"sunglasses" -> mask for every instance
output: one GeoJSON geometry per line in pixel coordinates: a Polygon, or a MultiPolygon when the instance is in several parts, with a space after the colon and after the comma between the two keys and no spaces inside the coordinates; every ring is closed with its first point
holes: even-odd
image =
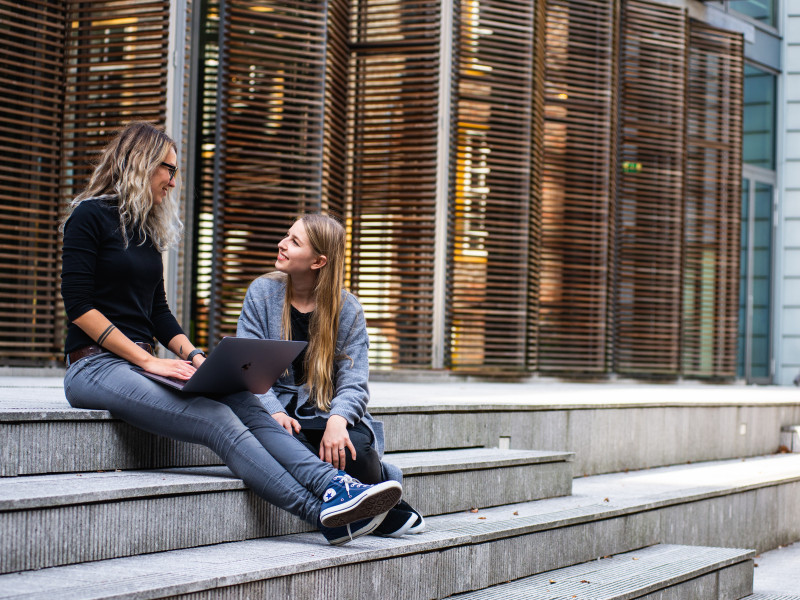
{"type": "Polygon", "coordinates": [[[172,181],[178,169],[178,166],[170,164],[166,162],[161,162],[161,166],[162,166],[168,169],[170,176],[170,182],[172,181]]]}

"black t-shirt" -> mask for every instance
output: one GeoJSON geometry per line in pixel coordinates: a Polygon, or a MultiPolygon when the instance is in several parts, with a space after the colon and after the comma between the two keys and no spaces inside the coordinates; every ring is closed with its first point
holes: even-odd
{"type": "MultiPolygon", "coordinates": [[[[313,312],[303,313],[298,310],[293,306],[291,306],[291,318],[292,340],[299,341],[309,341],[309,330],[310,320],[313,312]]],[[[306,380],[305,366],[306,346],[295,359],[292,364],[294,374],[295,384],[299,386],[304,384],[306,380]]]]}
{"type": "MultiPolygon", "coordinates": [[[[292,306],[290,311],[291,317],[292,340],[297,341],[308,341],[310,320],[313,312],[303,313],[292,306]]],[[[298,387],[306,383],[305,360],[307,345],[295,359],[292,364],[295,383],[298,387]]],[[[288,414],[293,416],[297,402],[297,397],[295,393],[286,409],[288,414]]],[[[314,408],[305,406],[301,408],[301,412],[307,416],[314,416],[314,408]]]]}
{"type": "Polygon", "coordinates": [[[65,225],[61,291],[69,322],[64,352],[68,353],[94,342],[72,321],[92,309],[97,309],[131,340],[152,343],[154,338],[165,345],[182,330],[169,309],[165,296],[162,255],[148,239],[142,243],[142,236],[135,230],[129,233],[129,245],[125,248],[120,229],[119,215],[115,198],[87,199],[76,207],[65,225]]]}

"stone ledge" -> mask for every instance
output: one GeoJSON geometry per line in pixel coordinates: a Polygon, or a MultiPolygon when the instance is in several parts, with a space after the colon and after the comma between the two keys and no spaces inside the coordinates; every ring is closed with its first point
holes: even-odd
{"type": "Polygon", "coordinates": [[[459,600],[507,600],[511,598],[589,598],[596,600],[626,600],[656,593],[662,594],[658,598],[676,597],[735,599],[742,598],[752,591],[753,559],[755,552],[751,550],[663,544],[650,547],[544,573],[458,596],[459,600]],[[690,587],[694,593],[677,593],[670,596],[667,588],[690,587]],[[720,587],[728,591],[736,590],[735,595],[718,594],[720,587]],[[702,579],[710,574],[715,577],[702,579]],[[717,581],[717,575],[725,581],[717,581]]]}
{"type": "MultiPolygon", "coordinates": [[[[223,466],[206,466],[138,471],[114,471],[21,476],[0,479],[0,511],[7,511],[104,502],[116,500],[198,493],[207,493],[247,489],[244,483],[223,466]]],[[[472,472],[489,469],[496,470],[509,467],[530,466],[567,462],[574,456],[570,453],[504,450],[493,448],[477,448],[460,450],[393,454],[386,455],[386,460],[401,468],[405,477],[446,473],[472,472]]]]}

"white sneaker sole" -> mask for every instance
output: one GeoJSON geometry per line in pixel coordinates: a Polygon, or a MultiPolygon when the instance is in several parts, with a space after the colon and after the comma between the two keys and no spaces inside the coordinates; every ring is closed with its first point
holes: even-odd
{"type": "Polygon", "coordinates": [[[407,530],[407,533],[413,535],[423,533],[426,529],[426,524],[423,517],[419,514],[419,522],[415,524],[407,530]]]}
{"type": "Polygon", "coordinates": [[[400,528],[393,532],[389,533],[377,533],[375,534],[381,537],[401,537],[407,533],[417,521],[417,515],[411,514],[409,518],[400,528]]]}
{"type": "Polygon", "coordinates": [[[383,513],[374,517],[370,522],[363,527],[355,531],[351,531],[349,535],[327,540],[330,545],[339,546],[347,543],[357,538],[371,533],[380,526],[384,519],[386,513],[383,513]]]}

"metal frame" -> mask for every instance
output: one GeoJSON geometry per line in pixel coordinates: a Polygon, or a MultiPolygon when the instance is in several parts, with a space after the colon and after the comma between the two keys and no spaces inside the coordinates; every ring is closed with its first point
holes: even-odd
{"type": "Polygon", "coordinates": [[[775,245],[777,225],[777,177],[774,171],[744,164],[742,168],[742,179],[748,182],[747,192],[748,212],[746,261],[747,259],[744,346],[744,374],[746,383],[755,383],[768,384],[773,382],[775,375],[775,363],[773,347],[775,312],[775,297],[773,291],[774,278],[776,273],[775,266],[775,245]],[[772,211],[771,218],[772,236],[770,264],[769,309],[769,333],[770,337],[768,362],[769,366],[769,376],[756,378],[752,375],[753,296],[754,292],[752,275],[754,262],[753,241],[755,230],[755,191],[757,183],[764,183],[772,186],[772,211]]]}

